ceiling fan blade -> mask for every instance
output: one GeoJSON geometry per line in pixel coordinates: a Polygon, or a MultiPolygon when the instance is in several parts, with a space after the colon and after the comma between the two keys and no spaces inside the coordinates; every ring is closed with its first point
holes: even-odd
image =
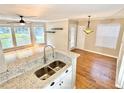
{"type": "MultiPolygon", "coordinates": [[[[17,21],[15,21],[13,20],[11,21],[10,20],[8,22],[4,22],[8,24],[18,24],[19,23],[29,24],[32,23],[32,21],[30,21],[30,18],[32,18],[32,17],[37,17],[37,16],[24,16],[19,14],[15,14],[18,15],[18,18],[17,21]],[[29,19],[28,19],[29,18],[29,19]],[[28,21],[29,20],[29,21],[28,21]]],[[[17,17],[16,17],[17,18],[17,17]]]]}
{"type": "Polygon", "coordinates": [[[22,16],[24,17],[22,18],[29,18],[38,17],[36,16],[27,16],[25,15],[17,14],[15,15],[22,16]]]}
{"type": "Polygon", "coordinates": [[[24,16],[24,18],[37,18],[37,16],[24,16]]]}
{"type": "Polygon", "coordinates": [[[29,24],[29,23],[33,23],[31,22],[25,22],[29,24]]]}
{"type": "Polygon", "coordinates": [[[6,22],[9,23],[20,23],[16,21],[11,21],[13,22],[6,22]]]}

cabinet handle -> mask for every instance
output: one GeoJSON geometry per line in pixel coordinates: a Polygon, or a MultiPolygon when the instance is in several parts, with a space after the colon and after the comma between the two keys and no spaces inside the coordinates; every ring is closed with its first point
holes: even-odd
{"type": "Polygon", "coordinates": [[[56,82],[52,82],[50,86],[53,86],[55,83],[56,82]]]}
{"type": "Polygon", "coordinates": [[[59,85],[61,86],[61,82],[59,85]]]}
{"type": "Polygon", "coordinates": [[[68,71],[67,69],[65,73],[69,72],[68,71]]]}

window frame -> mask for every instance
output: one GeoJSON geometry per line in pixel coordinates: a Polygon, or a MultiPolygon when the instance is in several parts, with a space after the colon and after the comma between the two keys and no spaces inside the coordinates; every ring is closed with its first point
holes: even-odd
{"type": "Polygon", "coordinates": [[[24,26],[29,27],[30,34],[31,44],[21,45],[23,46],[17,46],[16,39],[15,33],[16,35],[15,31],[15,27],[20,27],[15,25],[14,25],[0,24],[0,26],[5,27],[10,27],[11,29],[12,39],[13,43],[13,47],[12,48],[8,48],[4,49],[3,50],[4,53],[17,50],[31,47],[35,45],[35,44],[39,45],[43,45],[46,44],[46,38],[45,27],[45,23],[41,23],[41,25],[33,24],[34,25],[30,24],[24,26]],[[35,36],[34,32],[33,27],[37,27],[35,26],[42,26],[44,29],[44,43],[36,43],[35,36]]]}
{"type": "Polygon", "coordinates": [[[46,36],[45,31],[45,26],[35,25],[37,26],[32,26],[34,38],[35,44],[41,45],[45,44],[46,38],[45,40],[46,36]],[[44,43],[37,43],[36,40],[35,30],[33,29],[36,27],[43,27],[44,33],[44,43]]]}
{"type": "Polygon", "coordinates": [[[22,27],[20,26],[14,26],[14,31],[13,29],[14,33],[14,38],[16,39],[14,39],[16,43],[16,47],[26,46],[27,45],[31,45],[32,43],[31,39],[32,41],[31,37],[31,33],[30,26],[25,25],[27,26],[24,27],[28,27],[29,32],[30,34],[29,33],[30,38],[30,42],[31,40],[30,44],[27,44],[18,46],[17,44],[16,31],[16,27],[22,27]]]}
{"type": "Polygon", "coordinates": [[[96,38],[95,45],[98,47],[100,47],[112,49],[116,49],[117,48],[117,44],[120,32],[121,28],[121,24],[119,23],[109,23],[105,24],[99,24],[97,25],[96,34],[96,38]],[[114,41],[111,40],[110,42],[110,39],[106,39],[106,37],[113,38],[114,41]],[[102,44],[98,42],[101,42],[101,40],[104,41],[102,40],[106,41],[104,42],[102,42],[102,44]],[[111,34],[110,33],[110,32],[108,31],[111,31],[115,33],[111,34]],[[114,29],[114,31],[113,31],[113,27],[117,29],[114,29]],[[107,45],[108,41],[109,43],[109,45],[107,45]],[[105,29],[104,30],[104,31],[101,30],[105,29]],[[106,28],[107,26],[107,30],[106,28]],[[109,30],[108,28],[109,26],[109,30]],[[111,42],[113,43],[110,43],[111,42]],[[106,42],[107,41],[107,43],[106,42]]]}
{"type": "MultiPolygon", "coordinates": [[[[13,32],[12,34],[12,29],[10,25],[0,25],[0,27],[9,27],[10,29],[10,31],[12,42],[13,47],[9,47],[12,48],[14,48],[15,47],[13,39],[13,34],[12,36],[13,32]]],[[[6,49],[2,49],[5,50],[10,48],[4,48],[6,49]]]]}

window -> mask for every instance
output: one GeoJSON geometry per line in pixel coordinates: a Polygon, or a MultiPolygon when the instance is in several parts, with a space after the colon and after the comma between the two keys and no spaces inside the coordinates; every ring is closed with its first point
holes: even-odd
{"type": "Polygon", "coordinates": [[[115,49],[116,47],[119,34],[120,30],[120,24],[100,24],[97,26],[96,37],[96,46],[108,48],[112,48],[115,49]]]}
{"type": "Polygon", "coordinates": [[[16,50],[17,48],[14,47],[19,47],[19,48],[23,46],[32,44],[32,42],[34,42],[38,44],[41,43],[45,43],[44,34],[45,36],[44,31],[44,25],[42,24],[38,25],[40,24],[34,24],[33,23],[33,28],[34,29],[30,30],[32,27],[31,27],[32,25],[29,24],[24,26],[16,25],[11,26],[11,25],[0,24],[0,44],[2,45],[2,49],[6,49],[5,52],[9,48],[14,48],[16,49],[9,49],[10,51],[12,50],[16,50]],[[33,40],[35,41],[32,41],[33,40]]]}
{"type": "Polygon", "coordinates": [[[12,38],[11,27],[0,27],[0,39],[2,46],[3,49],[9,48],[13,47],[13,42],[12,38]]]}
{"type": "Polygon", "coordinates": [[[15,32],[16,42],[17,46],[21,46],[31,44],[31,39],[30,32],[30,28],[29,27],[21,26],[19,27],[15,27],[15,32]]]}
{"type": "Polygon", "coordinates": [[[44,43],[45,42],[44,39],[44,27],[36,26],[38,27],[34,27],[34,32],[36,43],[44,43]]]}

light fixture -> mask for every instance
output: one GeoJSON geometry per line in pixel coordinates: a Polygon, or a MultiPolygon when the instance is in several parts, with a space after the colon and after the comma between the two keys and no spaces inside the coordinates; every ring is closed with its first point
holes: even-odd
{"type": "Polygon", "coordinates": [[[89,34],[94,31],[90,28],[90,17],[92,16],[87,16],[89,17],[88,22],[87,28],[85,30],[84,28],[84,32],[87,34],[89,34]]]}
{"type": "Polygon", "coordinates": [[[26,24],[24,23],[18,23],[22,26],[24,26],[26,24]]]}

